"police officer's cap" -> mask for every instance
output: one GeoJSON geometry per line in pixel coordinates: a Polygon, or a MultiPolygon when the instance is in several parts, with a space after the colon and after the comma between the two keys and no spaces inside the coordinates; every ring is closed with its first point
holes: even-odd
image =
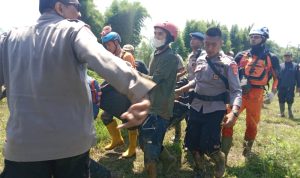
{"type": "Polygon", "coordinates": [[[197,38],[200,40],[204,40],[204,36],[205,37],[203,33],[199,32],[193,32],[189,34],[191,35],[189,36],[197,38]]]}
{"type": "Polygon", "coordinates": [[[43,11],[44,13],[46,9],[53,9],[56,2],[61,2],[65,4],[71,3],[78,4],[79,4],[79,1],[77,0],[39,0],[39,10],[42,15],[43,11]]]}

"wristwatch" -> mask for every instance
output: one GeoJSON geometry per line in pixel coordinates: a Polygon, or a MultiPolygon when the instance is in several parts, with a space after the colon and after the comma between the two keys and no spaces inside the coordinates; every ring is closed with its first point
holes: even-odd
{"type": "Polygon", "coordinates": [[[238,110],[232,110],[234,116],[237,117],[239,116],[238,110]]]}

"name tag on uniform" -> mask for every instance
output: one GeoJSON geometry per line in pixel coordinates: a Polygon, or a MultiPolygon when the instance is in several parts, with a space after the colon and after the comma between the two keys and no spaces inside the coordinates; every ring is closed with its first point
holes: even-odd
{"type": "Polygon", "coordinates": [[[219,76],[215,74],[213,74],[213,79],[215,80],[219,80],[219,76]]]}

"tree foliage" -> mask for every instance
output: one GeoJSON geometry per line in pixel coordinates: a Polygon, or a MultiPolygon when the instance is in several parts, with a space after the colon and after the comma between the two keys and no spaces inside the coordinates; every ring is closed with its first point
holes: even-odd
{"type": "Polygon", "coordinates": [[[120,0],[114,0],[111,5],[109,9],[105,12],[105,24],[110,24],[112,27],[113,31],[115,31],[120,34],[120,35],[122,39],[122,44],[133,44],[131,45],[136,46],[140,43],[141,39],[140,33],[142,28],[144,25],[144,21],[149,15],[146,9],[142,6],[140,2],[133,2],[131,3],[126,0],[118,1],[120,0]]]}
{"type": "Polygon", "coordinates": [[[136,59],[143,61],[147,65],[145,66],[149,66],[149,63],[151,59],[151,54],[153,53],[154,49],[151,45],[149,41],[150,40],[145,39],[143,40],[142,40],[140,44],[136,49],[136,59]]]}
{"type": "Polygon", "coordinates": [[[183,35],[178,35],[178,38],[171,44],[171,48],[175,51],[174,52],[178,54],[184,59],[187,57],[188,53],[188,52],[184,44],[184,42],[182,36],[183,35]]]}
{"type": "Polygon", "coordinates": [[[102,29],[104,22],[104,18],[102,14],[97,10],[95,5],[94,4],[93,0],[79,0],[82,6],[81,7],[81,16],[82,14],[81,20],[88,24],[91,28],[91,29],[95,36],[99,37],[99,33],[102,29]]]}
{"type": "MultiPolygon", "coordinates": [[[[122,45],[129,43],[136,47],[136,57],[148,64],[150,59],[150,56],[154,49],[152,47],[148,39],[142,40],[141,30],[144,25],[144,21],[149,15],[147,11],[140,2],[128,2],[128,0],[114,0],[103,16],[96,8],[92,0],[80,0],[82,7],[81,11],[82,15],[82,20],[91,26],[93,32],[97,37],[98,35],[104,25],[110,24],[113,30],[119,33],[122,39],[122,45]]],[[[172,49],[179,54],[185,59],[188,53],[191,51],[190,46],[190,33],[198,31],[204,33],[206,32],[208,28],[215,26],[221,28],[223,35],[223,39],[224,43],[222,48],[225,53],[232,50],[235,54],[239,52],[250,48],[249,37],[249,32],[252,26],[252,24],[245,28],[241,28],[237,25],[232,25],[229,30],[227,26],[223,25],[216,21],[192,20],[187,20],[183,31],[179,35],[178,39],[172,44],[172,49]]],[[[299,47],[286,47],[289,49],[285,49],[281,47],[273,41],[269,40],[267,42],[267,47],[280,58],[286,50],[293,51],[295,61],[300,61],[299,47]]]]}

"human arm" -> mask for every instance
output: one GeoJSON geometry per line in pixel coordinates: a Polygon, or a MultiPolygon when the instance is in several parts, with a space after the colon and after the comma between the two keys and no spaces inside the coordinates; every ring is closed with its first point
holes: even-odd
{"type": "Polygon", "coordinates": [[[228,68],[227,72],[229,88],[230,98],[230,106],[232,106],[232,108],[230,112],[225,116],[226,120],[225,119],[224,127],[232,127],[234,124],[238,116],[240,105],[241,107],[242,99],[242,88],[241,90],[238,74],[238,69],[237,65],[233,60],[228,68]]]}
{"type": "Polygon", "coordinates": [[[296,78],[297,82],[296,80],[297,86],[296,84],[297,88],[297,92],[299,92],[300,94],[300,64],[298,64],[296,74],[296,78]]]}
{"type": "Polygon", "coordinates": [[[184,76],[187,72],[184,67],[180,69],[179,69],[177,73],[176,80],[177,78],[177,82],[182,76],[184,76]]]}
{"type": "Polygon", "coordinates": [[[277,92],[278,81],[280,73],[280,68],[279,59],[274,55],[272,54],[270,55],[272,67],[271,70],[271,72],[273,80],[272,87],[272,93],[274,94],[278,93],[277,92]]]}
{"type": "Polygon", "coordinates": [[[191,80],[193,81],[189,81],[189,83],[177,89],[175,89],[175,98],[177,98],[183,94],[184,93],[188,92],[191,88],[195,88],[196,84],[195,80],[191,80]]]}
{"type": "Polygon", "coordinates": [[[132,54],[130,53],[125,52],[125,54],[123,58],[123,60],[124,60],[130,63],[133,68],[136,68],[135,61],[135,60],[132,54]]]}
{"type": "Polygon", "coordinates": [[[140,76],[136,70],[128,66],[124,61],[107,51],[102,45],[98,43],[96,38],[88,28],[83,27],[78,33],[74,39],[73,44],[73,49],[79,63],[87,63],[90,68],[91,68],[102,77],[116,89],[121,93],[125,94],[129,98],[133,104],[137,104],[139,106],[130,107],[127,112],[123,118],[130,119],[127,124],[134,125],[141,123],[145,119],[150,105],[149,100],[144,98],[148,95],[147,94],[156,84],[140,76]]]}

